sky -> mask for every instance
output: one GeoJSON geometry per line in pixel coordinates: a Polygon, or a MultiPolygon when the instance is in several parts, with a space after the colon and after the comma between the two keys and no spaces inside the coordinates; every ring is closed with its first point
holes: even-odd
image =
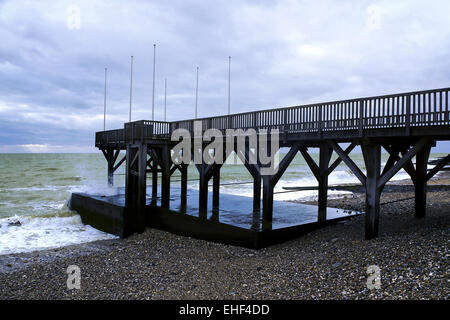
{"type": "MultiPolygon", "coordinates": [[[[227,114],[228,80],[228,57],[231,56],[231,113],[343,99],[446,87],[450,87],[450,1],[387,0],[383,1],[346,0],[334,1],[251,1],[237,0],[215,1],[92,1],[45,1],[0,0],[0,152],[95,152],[94,143],[95,131],[103,131],[104,85],[104,71],[108,68],[106,129],[122,128],[129,116],[130,90],[130,56],[133,56],[132,120],[151,119],[152,106],[153,44],[156,44],[155,120],[164,120],[164,79],[167,79],[167,121],[194,118],[197,65],[199,70],[198,114],[202,117],[227,114]]],[[[438,144],[437,152],[449,152],[450,144],[438,144]]]]}

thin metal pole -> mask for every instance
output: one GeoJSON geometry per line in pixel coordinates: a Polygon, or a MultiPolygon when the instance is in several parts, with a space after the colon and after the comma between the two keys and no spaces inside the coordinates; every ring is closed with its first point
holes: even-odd
{"type": "Polygon", "coordinates": [[[155,75],[156,57],[156,44],[152,45],[154,46],[153,69],[153,87],[152,104],[152,120],[154,120],[154,110],[155,92],[155,75]]]}
{"type": "Polygon", "coordinates": [[[229,56],[229,65],[228,82],[228,115],[230,115],[230,88],[231,72],[231,56],[229,56]]]}
{"type": "Polygon", "coordinates": [[[129,118],[129,122],[131,122],[131,118],[132,104],[132,86],[133,70],[133,56],[131,56],[131,67],[130,84],[130,101],[129,118]]]}
{"type": "Polygon", "coordinates": [[[166,121],[166,116],[167,102],[166,104],[167,100],[167,79],[165,79],[165,91],[164,106],[164,121],[166,121]]]}
{"type": "Polygon", "coordinates": [[[195,119],[197,119],[197,115],[198,101],[198,78],[199,72],[199,68],[197,65],[197,69],[196,86],[196,93],[195,110],[195,119]]]}
{"type": "Polygon", "coordinates": [[[104,94],[104,127],[104,131],[106,131],[106,91],[107,75],[107,68],[105,68],[105,77],[104,94]]]}

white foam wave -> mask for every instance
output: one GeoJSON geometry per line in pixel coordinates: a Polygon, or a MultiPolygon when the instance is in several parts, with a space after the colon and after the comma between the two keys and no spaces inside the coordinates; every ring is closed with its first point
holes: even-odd
{"type": "MultiPolygon", "coordinates": [[[[312,175],[297,179],[281,179],[275,187],[274,193],[281,192],[274,195],[274,200],[285,200],[283,201],[305,199],[317,196],[317,190],[311,190],[291,192],[286,192],[287,190],[283,187],[296,187],[317,186],[318,184],[314,176],[312,175]]],[[[329,175],[329,185],[357,184],[361,182],[348,170],[337,170],[329,175]]],[[[253,188],[252,184],[236,184],[238,185],[224,186],[221,188],[221,192],[229,194],[244,196],[249,197],[253,197],[253,188]]],[[[409,175],[402,169],[390,180],[397,180],[409,179],[409,175]]],[[[352,194],[352,192],[341,190],[329,190],[328,193],[331,197],[334,197],[346,194],[352,194]]],[[[198,189],[198,184],[196,183],[189,186],[195,189],[198,189]]]]}
{"type": "Polygon", "coordinates": [[[87,193],[93,195],[100,195],[111,196],[119,194],[119,189],[115,187],[111,187],[103,183],[102,184],[96,183],[90,183],[88,184],[79,185],[75,186],[71,186],[69,189],[70,193],[87,193]]]}
{"type": "Polygon", "coordinates": [[[3,219],[0,219],[0,255],[5,254],[24,252],[53,248],[99,240],[116,238],[116,236],[102,232],[88,225],[83,224],[79,215],[67,217],[60,217],[44,218],[20,216],[15,216],[3,219]]]}

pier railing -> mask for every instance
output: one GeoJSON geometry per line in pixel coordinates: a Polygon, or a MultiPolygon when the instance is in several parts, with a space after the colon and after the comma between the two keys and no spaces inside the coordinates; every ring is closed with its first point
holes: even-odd
{"type": "Polygon", "coordinates": [[[124,130],[124,136],[126,142],[133,142],[137,140],[153,139],[157,139],[166,138],[170,136],[170,122],[156,121],[142,120],[138,121],[125,123],[124,130]]]}
{"type": "MultiPolygon", "coordinates": [[[[172,122],[151,121],[147,120],[125,123],[124,141],[128,141],[139,138],[155,139],[160,138],[169,138],[174,129],[184,128],[193,134],[194,121],[201,121],[203,131],[211,128],[220,129],[223,133],[227,129],[278,129],[282,133],[307,133],[338,132],[349,130],[356,130],[361,133],[367,129],[406,128],[407,133],[411,127],[428,126],[441,126],[450,125],[449,94],[450,88],[429,90],[345,100],[251,112],[205,118],[185,120],[172,122]]],[[[120,139],[120,133],[108,133],[116,130],[97,133],[96,143],[114,140],[114,134],[120,139]]]]}
{"type": "Polygon", "coordinates": [[[192,132],[194,120],[201,121],[203,131],[212,128],[221,130],[232,129],[277,129],[290,132],[312,132],[401,127],[445,125],[450,125],[449,93],[450,88],[413,92],[390,95],[362,98],[282,108],[206,118],[170,122],[171,129],[184,128],[192,132]]]}
{"type": "Polygon", "coordinates": [[[124,129],[114,129],[116,130],[112,130],[96,132],[96,147],[105,146],[119,146],[124,144],[125,143],[124,134],[124,129]]]}

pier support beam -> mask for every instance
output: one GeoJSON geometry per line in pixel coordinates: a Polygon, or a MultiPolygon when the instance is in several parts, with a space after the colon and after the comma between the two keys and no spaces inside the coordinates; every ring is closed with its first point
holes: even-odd
{"type": "MultiPolygon", "coordinates": [[[[381,145],[378,141],[364,140],[361,146],[365,163],[367,177],[361,171],[345,152],[333,141],[328,141],[329,144],[338,154],[366,188],[365,239],[371,239],[378,236],[378,224],[380,208],[380,195],[385,185],[400,169],[405,167],[408,172],[411,172],[410,164],[412,157],[426,149],[430,145],[431,141],[428,137],[423,137],[416,142],[408,151],[403,152],[403,156],[396,159],[395,152],[390,154],[396,160],[395,165],[392,159],[388,161],[382,173],[380,175],[381,153],[381,145]]],[[[399,150],[388,146],[385,150],[399,150]]],[[[428,157],[425,152],[422,157],[428,157]]],[[[413,176],[417,175],[416,171],[413,176]]]]}
{"type": "Polygon", "coordinates": [[[170,206],[170,189],[171,163],[170,149],[168,145],[164,145],[160,150],[161,168],[162,173],[161,194],[161,206],[168,209],[170,206]]]}
{"type": "Polygon", "coordinates": [[[427,145],[420,151],[416,155],[416,173],[414,181],[413,179],[415,190],[415,218],[421,218],[425,217],[426,209],[427,180],[426,176],[428,163],[431,147],[431,145],[427,145]]]}
{"type": "Polygon", "coordinates": [[[333,150],[331,147],[326,144],[322,144],[320,147],[319,160],[319,167],[317,165],[308,153],[306,147],[299,148],[301,153],[308,165],[313,174],[318,182],[318,222],[322,222],[326,221],[327,205],[328,180],[329,170],[329,164],[333,150]]]}
{"type": "Polygon", "coordinates": [[[260,212],[261,202],[261,176],[258,172],[254,177],[253,175],[253,211],[254,213],[258,213],[260,212]]]}
{"type": "Polygon", "coordinates": [[[219,205],[220,185],[220,168],[221,167],[217,166],[214,168],[213,175],[213,193],[212,210],[214,211],[218,211],[219,209],[219,205]]]}
{"type": "Polygon", "coordinates": [[[367,240],[378,236],[379,224],[380,202],[381,189],[378,185],[380,177],[381,153],[381,146],[376,144],[372,145],[361,145],[367,173],[366,180],[366,201],[365,224],[365,239],[367,240]]]}
{"type": "Polygon", "coordinates": [[[120,166],[126,159],[126,156],[122,158],[117,165],[115,164],[121,150],[120,149],[116,150],[113,148],[109,148],[105,149],[101,149],[102,153],[103,153],[105,158],[107,161],[107,170],[108,184],[111,188],[113,186],[114,182],[113,174],[120,166]]]}
{"type": "Polygon", "coordinates": [[[146,144],[134,145],[136,146],[128,145],[127,150],[126,191],[125,199],[126,211],[125,227],[127,235],[136,232],[141,233],[145,230],[146,224],[145,214],[146,198],[146,178],[147,156],[147,148],[146,144]]]}
{"type": "Polygon", "coordinates": [[[328,178],[329,174],[328,173],[328,168],[331,157],[333,150],[329,146],[323,145],[320,147],[319,164],[319,170],[320,178],[318,182],[318,222],[322,222],[326,221],[327,205],[328,178]]]}
{"type": "Polygon", "coordinates": [[[187,190],[188,170],[188,165],[186,164],[180,164],[181,180],[181,195],[180,193],[181,201],[181,211],[185,211],[186,210],[187,202],[187,190]]]}
{"type": "Polygon", "coordinates": [[[340,148],[338,144],[332,141],[327,142],[348,166],[366,189],[365,237],[367,239],[371,239],[378,236],[378,230],[380,206],[380,195],[385,185],[401,168],[405,168],[407,172],[415,176],[417,173],[411,173],[411,158],[431,144],[429,137],[423,137],[416,142],[409,150],[404,152],[401,158],[394,154],[400,150],[396,147],[384,146],[384,148],[392,154],[386,165],[382,173],[380,175],[381,155],[381,144],[375,140],[365,140],[361,143],[361,147],[365,163],[367,176],[364,175],[358,167],[346,153],[340,148]]]}
{"type": "MultiPolygon", "coordinates": [[[[424,217],[426,213],[426,204],[427,182],[448,163],[450,162],[450,154],[438,161],[433,169],[427,170],[431,147],[434,146],[434,142],[430,142],[429,145],[425,144],[422,150],[418,151],[416,157],[416,165],[415,168],[411,160],[405,162],[403,168],[410,176],[415,188],[415,217],[420,218],[424,217]]],[[[392,162],[391,168],[395,162],[400,160],[399,154],[402,147],[401,145],[396,146],[382,145],[390,154],[390,156],[383,173],[389,169],[388,164],[392,162]]],[[[403,149],[401,153],[404,157],[408,151],[403,149]]]]}
{"type": "Polygon", "coordinates": [[[421,138],[414,146],[408,150],[402,145],[382,145],[390,154],[388,161],[382,174],[383,178],[381,182],[382,186],[397,172],[402,168],[409,174],[414,185],[415,191],[415,217],[420,218],[425,216],[426,208],[426,192],[427,182],[434,173],[432,173],[433,170],[427,173],[428,162],[431,149],[434,143],[428,138],[421,138]],[[416,168],[412,163],[411,158],[415,155],[416,157],[416,168]],[[402,158],[398,155],[401,149],[402,158]]]}
{"type": "Polygon", "coordinates": [[[152,204],[156,204],[157,203],[158,185],[158,164],[156,160],[154,159],[153,158],[152,165],[152,193],[151,202],[152,204]]]}
{"type": "MultiPolygon", "coordinates": [[[[339,164],[342,160],[342,158],[336,159],[330,167],[329,164],[333,152],[333,148],[326,143],[320,145],[319,164],[318,166],[306,150],[308,149],[304,147],[300,148],[300,152],[301,152],[310,169],[318,182],[318,222],[322,222],[326,221],[327,217],[327,206],[328,184],[328,177],[339,164]]],[[[351,143],[342,153],[347,156],[353,150],[356,145],[355,143],[351,143]]]]}
{"type": "MultiPolygon", "coordinates": [[[[263,185],[263,229],[271,229],[271,225],[273,217],[273,206],[274,188],[279,180],[282,176],[286,170],[289,165],[292,161],[302,145],[302,142],[297,142],[292,146],[287,154],[283,158],[278,165],[278,169],[276,171],[273,175],[262,175],[263,185]]],[[[267,150],[270,152],[277,152],[274,150],[267,150]]]]}
{"type": "Polygon", "coordinates": [[[250,158],[257,159],[257,150],[252,151],[249,146],[249,142],[248,139],[245,143],[245,150],[238,150],[236,143],[234,146],[234,150],[237,155],[252,176],[253,180],[253,213],[260,213],[261,205],[261,178],[260,167],[261,167],[260,163],[256,164],[250,162],[250,158]]]}
{"type": "Polygon", "coordinates": [[[275,186],[272,180],[272,177],[267,175],[263,175],[265,176],[262,176],[263,184],[263,221],[268,222],[272,222],[273,216],[273,204],[274,190],[274,186],[275,186]]]}
{"type": "Polygon", "coordinates": [[[208,184],[209,180],[208,177],[209,166],[207,164],[201,163],[203,164],[196,164],[196,166],[199,172],[199,216],[205,218],[207,217],[208,194],[208,184]]]}
{"type": "MultiPolygon", "coordinates": [[[[196,164],[195,165],[199,173],[199,213],[200,217],[205,218],[207,217],[208,197],[208,184],[212,177],[213,179],[213,212],[218,213],[219,208],[220,186],[220,170],[223,164],[214,162],[210,164],[206,163],[196,164]]],[[[226,149],[224,145],[222,151],[224,156],[223,160],[225,161],[228,157],[232,151],[226,149]]],[[[203,154],[205,150],[203,147],[197,151],[203,154]]],[[[194,152],[192,152],[193,160],[195,160],[194,156],[194,152]]],[[[217,214],[213,218],[218,219],[217,214]]]]}
{"type": "Polygon", "coordinates": [[[108,167],[108,186],[112,187],[114,184],[113,180],[114,166],[115,158],[113,161],[111,158],[113,157],[112,152],[113,154],[113,150],[107,150],[108,156],[111,160],[109,160],[107,161],[108,167]]]}

